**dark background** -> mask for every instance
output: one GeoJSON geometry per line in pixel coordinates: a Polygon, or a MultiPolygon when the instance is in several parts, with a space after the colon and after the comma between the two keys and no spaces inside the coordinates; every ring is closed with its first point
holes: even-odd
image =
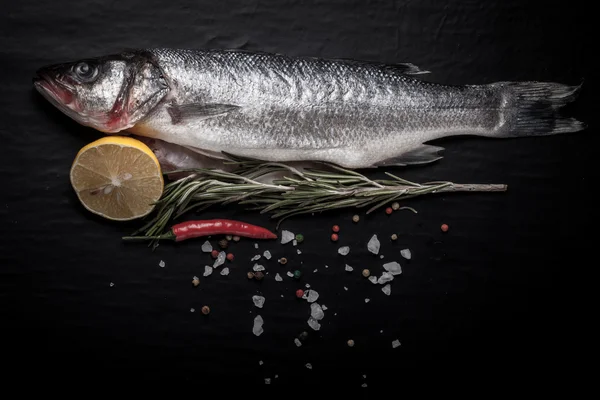
{"type": "MultiPolygon", "coordinates": [[[[250,389],[264,384],[264,379],[302,391],[325,385],[361,390],[408,384],[413,376],[432,378],[432,373],[463,375],[457,383],[474,383],[474,373],[504,384],[531,383],[535,375],[554,385],[564,383],[565,372],[573,370],[587,322],[575,316],[591,295],[582,288],[596,262],[587,262],[598,242],[594,233],[597,216],[591,195],[599,173],[594,158],[598,148],[596,68],[591,59],[597,47],[585,14],[590,12],[577,2],[469,1],[308,1],[294,0],[202,1],[19,1],[3,1],[0,17],[0,169],[5,182],[1,197],[0,280],[4,361],[14,376],[34,381],[46,378],[156,384],[160,383],[193,385],[225,383],[250,389]],[[36,69],[45,64],[116,52],[128,47],[158,47],[237,48],[299,55],[352,58],[386,62],[411,62],[433,73],[423,78],[443,83],[472,84],[504,80],[544,80],[575,84],[585,80],[583,92],[573,111],[590,126],[587,131],[569,135],[508,140],[453,138],[434,143],[446,147],[445,158],[432,165],[395,172],[415,181],[444,180],[465,183],[506,183],[508,193],[431,195],[406,202],[420,212],[376,213],[352,224],[353,209],[288,220],[282,227],[305,235],[301,256],[292,245],[260,242],[260,252],[268,248],[275,256],[265,264],[272,273],[260,283],[244,277],[256,252],[250,239],[230,247],[237,257],[228,276],[201,277],[204,265],[213,261],[200,251],[201,240],[178,245],[162,244],[154,253],[143,244],[123,244],[120,239],[142,223],[110,223],[83,210],[70,186],[68,171],[78,149],[102,135],[69,120],[34,92],[30,81],[36,69]],[[405,272],[393,281],[390,298],[358,275],[364,266],[379,274],[384,261],[399,260],[405,272]],[[294,298],[294,291],[307,282],[320,293],[319,303],[328,307],[319,333],[308,328],[309,304],[294,298]],[[250,297],[259,292],[266,296],[264,334],[256,338],[250,329],[257,311],[250,297]],[[366,252],[366,242],[375,232],[382,239],[382,261],[366,252]],[[330,225],[341,225],[340,243],[329,242],[330,225]],[[297,266],[305,272],[299,283],[283,274],[297,266]],[[292,340],[305,329],[309,340],[298,349],[292,340]],[[406,263],[398,254],[401,248],[411,248],[414,258],[406,263]],[[352,247],[346,260],[335,251],[344,244],[352,247]],[[198,311],[205,303],[213,309],[208,319],[198,311]],[[284,255],[291,260],[285,268],[275,260],[284,255]],[[197,289],[190,284],[195,274],[203,281],[197,289]],[[387,239],[395,231],[401,237],[394,245],[387,239]],[[451,225],[448,234],[440,233],[440,223],[451,225]],[[356,269],[351,275],[343,271],[346,262],[356,269]],[[403,346],[392,350],[391,341],[398,338],[403,346]],[[274,282],[274,272],[284,275],[284,282],[274,282]],[[353,349],[345,344],[351,337],[357,343],[353,349]]],[[[227,216],[275,228],[269,217],[231,207],[209,209],[200,218],[227,216]]]]}

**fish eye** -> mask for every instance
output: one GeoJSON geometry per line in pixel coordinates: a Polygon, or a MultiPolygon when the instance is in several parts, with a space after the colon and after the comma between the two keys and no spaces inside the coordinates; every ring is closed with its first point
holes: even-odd
{"type": "Polygon", "coordinates": [[[86,62],[80,62],[74,66],[73,70],[78,79],[84,82],[91,82],[97,77],[98,71],[97,67],[86,62]]]}

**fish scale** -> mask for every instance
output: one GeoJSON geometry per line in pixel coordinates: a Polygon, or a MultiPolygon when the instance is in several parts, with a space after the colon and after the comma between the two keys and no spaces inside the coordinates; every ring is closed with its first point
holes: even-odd
{"type": "MultiPolygon", "coordinates": [[[[127,63],[129,80],[121,78],[103,79],[76,88],[78,101],[64,105],[47,91],[59,90],[42,84],[35,86],[68,115],[81,123],[106,132],[126,131],[215,155],[224,152],[271,161],[326,161],[350,168],[364,168],[385,165],[402,165],[431,162],[440,159],[439,148],[425,143],[435,139],[455,135],[473,135],[493,137],[537,136],[579,131],[585,127],[583,123],[560,114],[561,107],[575,99],[581,87],[549,82],[497,82],[481,85],[446,85],[420,80],[416,75],[425,72],[411,64],[388,65],[348,60],[334,60],[234,50],[149,49],[101,58],[89,62],[102,66],[100,75],[111,75],[117,64],[127,63]],[[129,93],[129,106],[111,109],[111,126],[100,117],[105,110],[100,105],[112,103],[110,98],[99,101],[86,101],[87,91],[97,97],[98,85],[121,85],[102,89],[109,96],[114,93],[129,93]],[[134,79],[144,70],[146,80],[134,79]]],[[[52,82],[52,74],[43,71],[45,82],[52,82]]]]}

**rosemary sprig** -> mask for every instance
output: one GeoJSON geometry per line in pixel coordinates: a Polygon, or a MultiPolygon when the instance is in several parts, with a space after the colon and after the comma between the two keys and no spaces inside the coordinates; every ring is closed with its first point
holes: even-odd
{"type": "MultiPolygon", "coordinates": [[[[230,156],[231,161],[225,162],[236,167],[233,172],[214,169],[197,169],[170,171],[169,174],[185,172],[191,174],[166,185],[162,197],[156,204],[153,218],[132,235],[142,234],[147,237],[158,237],[164,233],[169,222],[192,210],[201,211],[214,205],[239,204],[262,213],[271,213],[273,218],[279,219],[278,226],[283,220],[298,215],[350,207],[361,208],[369,207],[365,213],[369,214],[391,202],[433,193],[456,192],[505,192],[508,186],[500,184],[459,184],[451,182],[431,182],[420,184],[403,179],[386,171],[387,179],[370,179],[359,172],[324,163],[322,169],[307,169],[303,170],[281,163],[266,162],[258,160],[234,158],[230,156]],[[266,175],[279,174],[280,178],[262,180],[266,175]]],[[[414,211],[411,207],[402,207],[414,211]]]]}

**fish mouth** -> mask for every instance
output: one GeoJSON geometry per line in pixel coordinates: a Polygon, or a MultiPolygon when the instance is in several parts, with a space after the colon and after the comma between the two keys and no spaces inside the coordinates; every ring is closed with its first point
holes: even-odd
{"type": "Polygon", "coordinates": [[[46,70],[45,69],[41,69],[36,72],[36,75],[33,79],[34,86],[42,95],[51,97],[54,101],[59,103],[63,106],[69,106],[73,104],[75,99],[74,88],[60,79],[60,76],[55,76],[46,70]]]}

